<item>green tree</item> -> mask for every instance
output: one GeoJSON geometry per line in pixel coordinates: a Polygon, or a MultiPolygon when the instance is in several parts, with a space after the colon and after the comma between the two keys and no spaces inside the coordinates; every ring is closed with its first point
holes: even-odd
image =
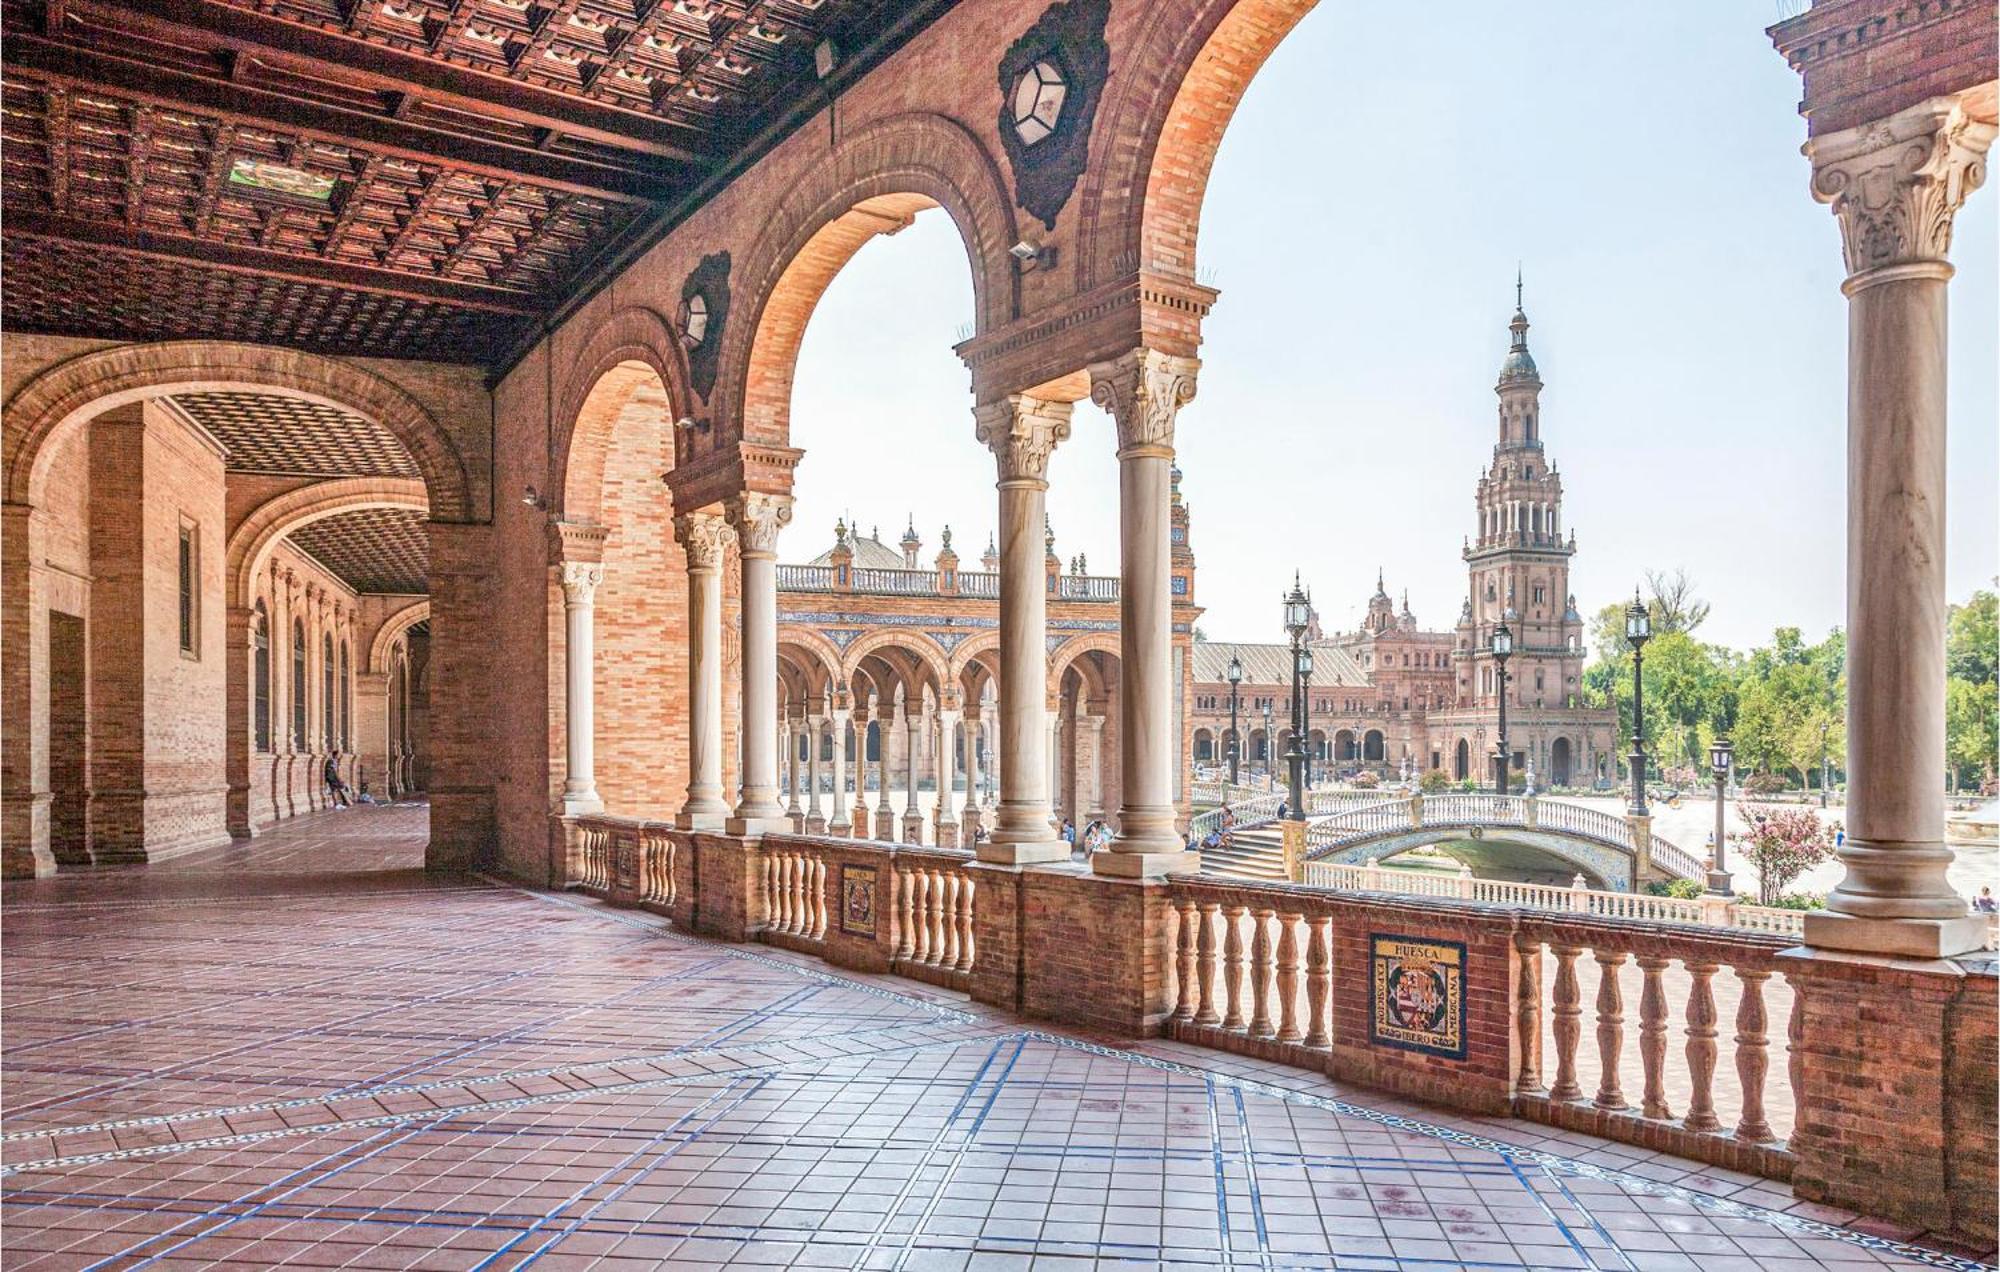
{"type": "Polygon", "coordinates": [[[1996,687],[1992,682],[1980,684],[1955,676],[1948,681],[1946,710],[1947,754],[1951,784],[1954,791],[1966,784],[1982,785],[1993,772],[2000,749],[2000,700],[1996,700],[1996,687]]]}
{"type": "Polygon", "coordinates": [[[1947,630],[1947,668],[1949,676],[1976,685],[1993,685],[2000,666],[2000,600],[1993,591],[1976,590],[1966,604],[1949,606],[1947,630]]]}

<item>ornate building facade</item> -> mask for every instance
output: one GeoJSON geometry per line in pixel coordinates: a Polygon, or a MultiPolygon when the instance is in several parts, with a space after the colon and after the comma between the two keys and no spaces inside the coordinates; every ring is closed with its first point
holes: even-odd
{"type": "MultiPolygon", "coordinates": [[[[919,843],[963,844],[991,822],[999,781],[999,549],[991,538],[973,570],[959,557],[948,526],[931,556],[912,522],[894,545],[842,522],[831,546],[804,564],[777,567],[781,738],[787,811],[803,829],[919,843]]],[[[1043,532],[1047,668],[1046,721],[1051,790],[1056,815],[1077,823],[1114,818],[1123,798],[1119,577],[1091,574],[1084,554],[1061,558],[1052,528],[1043,532]]],[[[1189,515],[1174,470],[1170,490],[1171,697],[1183,756],[1192,744],[1193,629],[1201,610],[1195,603],[1195,562],[1188,538],[1189,515]]],[[[1182,764],[1171,795],[1178,810],[1188,808],[1187,774],[1182,764]]]]}
{"type": "MultiPolygon", "coordinates": [[[[1491,652],[1491,636],[1503,622],[1513,634],[1514,652],[1507,664],[1508,737],[1513,774],[1533,772],[1542,785],[1589,786],[1615,775],[1616,711],[1583,705],[1584,624],[1568,582],[1576,540],[1563,526],[1561,477],[1546,456],[1541,435],[1540,378],[1526,341],[1529,324],[1517,297],[1508,350],[1498,382],[1498,443],[1475,492],[1476,531],[1463,546],[1469,588],[1457,622],[1451,630],[1421,630],[1405,596],[1399,610],[1380,576],[1358,629],[1327,634],[1315,623],[1308,636],[1314,655],[1306,752],[1317,769],[1339,773],[1442,770],[1455,780],[1493,781],[1500,736],[1500,669],[1491,652]]],[[[1236,700],[1242,764],[1280,768],[1290,746],[1291,657],[1286,644],[1202,643],[1195,647],[1193,757],[1197,765],[1227,763],[1230,720],[1229,665],[1236,659],[1243,669],[1236,700]]]]}

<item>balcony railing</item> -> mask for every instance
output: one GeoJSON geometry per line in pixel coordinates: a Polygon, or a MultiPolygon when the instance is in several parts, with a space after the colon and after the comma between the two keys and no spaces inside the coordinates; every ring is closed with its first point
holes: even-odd
{"type": "MultiPolygon", "coordinates": [[[[1368,1036],[1370,934],[1445,921],[1472,952],[1465,970],[1484,1085],[1448,1102],[1497,1110],[1775,1178],[1788,1178],[1793,1160],[1784,1140],[1794,1122],[1796,1083],[1788,1038],[1801,1020],[1796,989],[1779,974],[1776,953],[1795,943],[1794,916],[1752,917],[1732,928],[1685,923],[1705,903],[1458,878],[1421,879],[1376,868],[1315,866],[1332,888],[1369,887],[1396,873],[1395,887],[1426,899],[1176,875],[1166,883],[1172,918],[1167,1033],[1183,1041],[1333,1073],[1378,1053],[1368,1036]]],[[[588,891],[667,914],[690,927],[739,911],[745,936],[857,968],[871,967],[963,991],[979,965],[980,892],[969,852],[857,840],[773,834],[749,845],[688,835],[653,822],[604,816],[578,819],[570,874],[588,891]],[[710,868],[695,859],[710,850],[741,861],[742,899],[697,897],[696,876],[709,888],[710,868]]]]}
{"type": "MultiPolygon", "coordinates": [[[[1798,998],[1783,980],[1771,987],[1776,953],[1794,942],[1786,936],[1561,915],[1540,916],[1469,904],[1457,918],[1475,940],[1512,937],[1520,964],[1508,997],[1519,1062],[1502,1085],[1515,1115],[1690,1156],[1769,1177],[1789,1178],[1792,1160],[1781,1139],[1794,1123],[1795,1087],[1787,1056],[1772,1075],[1770,1014],[1797,1023],[1798,998]],[[1724,996],[1734,1007],[1733,1083],[1719,1064],[1717,972],[1731,971],[1724,996]],[[1577,960],[1587,951],[1595,970],[1594,1053],[1582,1046],[1584,1002],[1577,960]],[[1637,989],[1638,1047],[1627,1050],[1624,1004],[1637,989]],[[1668,1046],[1673,1001],[1682,1002],[1683,1051],[1672,1056],[1668,1046]]],[[[1172,905],[1177,915],[1175,1000],[1168,1032],[1185,1041],[1325,1071],[1334,1052],[1366,1047],[1367,1038],[1348,1036],[1366,1017],[1354,1009],[1352,986],[1369,978],[1356,956],[1385,917],[1376,913],[1390,898],[1345,897],[1311,888],[1179,876],[1171,880],[1172,905]]]]}
{"type": "MultiPolygon", "coordinates": [[[[850,586],[841,587],[835,566],[781,564],[777,566],[778,591],[819,593],[845,591],[860,594],[907,596],[957,596],[991,600],[999,597],[998,573],[956,571],[952,589],[942,586],[940,573],[934,570],[894,568],[849,568],[850,586]]],[[[1063,600],[1116,602],[1120,596],[1120,580],[1115,576],[1087,576],[1057,575],[1053,597],[1063,600]]]]}

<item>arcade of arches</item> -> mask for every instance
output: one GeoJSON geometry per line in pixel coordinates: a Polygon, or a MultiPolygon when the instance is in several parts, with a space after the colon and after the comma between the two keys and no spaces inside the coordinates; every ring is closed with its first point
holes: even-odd
{"type": "MultiPolygon", "coordinates": [[[[668,72],[614,53],[589,92],[488,73],[365,27],[297,35],[307,48],[373,47],[367,125],[333,158],[326,130],[367,112],[304,95],[287,110],[316,126],[263,153],[255,120],[116,105],[139,73],[93,88],[41,67],[8,87],[40,133],[9,160],[4,418],[5,868],[16,879],[94,863],[159,862],[324,816],[329,766],[375,799],[426,798],[430,869],[487,871],[542,888],[581,884],[596,822],[641,822],[679,846],[676,918],[734,939],[824,933],[826,916],[775,918],[801,766],[807,829],[949,846],[979,840],[964,901],[971,992],[1004,1008],[1128,1034],[1158,1033],[1175,1014],[1176,906],[1198,861],[1184,846],[1194,731],[1193,568],[1174,466],[1179,411],[1196,396],[1202,328],[1219,294],[1196,280],[1197,236],[1208,169],[1241,91],[1310,0],[961,0],[874,19],[883,35],[842,28],[823,109],[804,54],[825,33],[805,25],[779,55],[744,50],[815,8],[755,1],[719,65],[796,79],[755,102],[717,81],[635,132],[616,83],[668,72]],[[976,298],[963,437],[994,456],[990,562],[862,563],[858,527],[811,567],[781,566],[795,482],[812,481],[812,458],[790,443],[792,364],[818,297],[861,244],[920,215],[950,217],[962,238],[976,298]],[[1064,572],[1045,536],[1049,460],[1086,396],[1115,421],[1122,539],[1115,573],[1064,572]],[[123,111],[118,181],[69,179],[82,148],[63,121],[92,110],[123,111]],[[1110,849],[1072,867],[1056,813],[1111,823],[1110,849]],[[486,78],[511,84],[490,135],[452,133],[486,78]],[[382,69],[435,63],[437,79],[383,114],[382,69]],[[912,616],[900,631],[845,632],[858,598],[912,616]],[[993,790],[991,799],[917,801],[931,792],[993,790]]],[[[1991,6],[1821,0],[1773,32],[1804,80],[1812,190],[1840,220],[1851,318],[1848,836],[1845,881],[1777,965],[1810,990],[1791,1026],[1802,1120],[1782,1167],[1804,1194],[1991,1239],[1993,969],[1957,960],[1985,941],[1943,876],[1943,323],[1951,215],[1979,183],[1995,120],[1991,6]],[[1897,1021],[1894,1056],[1854,1044],[1859,1019],[1897,1021]],[[1967,52],[1875,58],[1878,42],[1967,52]]],[[[1470,1046],[1449,1059],[1370,1044],[1360,1007],[1335,1019],[1346,1073],[1416,1096],[1502,1110],[1541,1080],[1508,1045],[1512,1007],[1474,995],[1470,1046]]],[[[1384,906],[1373,925],[1470,947],[1475,985],[1511,985],[1522,955],[1471,908],[1384,906]]],[[[850,923],[873,922],[872,892],[808,872],[850,923]]],[[[1533,435],[1520,393],[1500,393],[1502,440],[1533,435]]],[[[1533,498],[1537,479],[1494,470],[1491,504],[1533,498]]],[[[1328,742],[1393,764],[1379,730],[1328,742]]],[[[72,29],[21,43],[9,17],[9,67],[72,29]]],[[[252,43],[275,17],[226,1],[252,43]]],[[[201,34],[160,16],[149,39],[201,34]]]]}

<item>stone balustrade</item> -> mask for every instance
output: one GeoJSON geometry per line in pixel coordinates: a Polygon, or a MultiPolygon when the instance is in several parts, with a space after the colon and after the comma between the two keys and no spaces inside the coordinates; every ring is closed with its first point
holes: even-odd
{"type": "Polygon", "coordinates": [[[1988,1232],[1993,1185],[1994,964],[1853,966],[1798,949],[1795,921],[1737,906],[1732,927],[1688,923],[1707,902],[1440,876],[1417,896],[1176,874],[1157,880],[1107,880],[1068,862],[1026,868],[981,862],[957,850],[773,833],[755,839],[594,815],[566,820],[570,879],[611,902],[664,913],[683,931],[785,947],[845,968],[921,979],[1016,1013],[1131,1037],[1152,1034],[1324,1072],[1335,1078],[1477,1115],[1520,1117],[1793,1183],[1808,1197],[1850,1187],[1856,1166],[1844,1148],[1882,1091],[1930,1091],[1932,1113],[1898,1133],[1935,1227],[1988,1232]],[[1450,964],[1434,1038],[1384,1031],[1394,996],[1384,959],[1395,956],[1450,964]],[[1855,1041],[1847,999],[1859,997],[1886,1021],[1926,1011],[1927,1032],[1855,1041]]]}

